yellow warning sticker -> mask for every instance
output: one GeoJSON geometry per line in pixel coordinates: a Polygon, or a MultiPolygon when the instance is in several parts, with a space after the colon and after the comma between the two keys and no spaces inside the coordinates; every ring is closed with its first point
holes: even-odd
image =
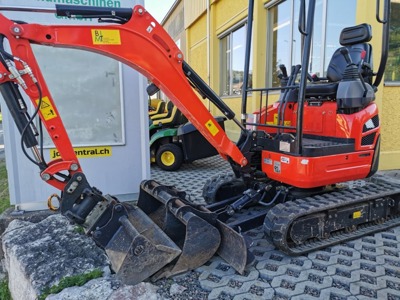
{"type": "Polygon", "coordinates": [[[92,36],[92,40],[94,45],[121,45],[120,31],[119,30],[101,29],[93,29],[91,30],[92,36]]]}
{"type": "MultiPolygon", "coordinates": [[[[57,115],[48,97],[46,96],[41,98],[43,99],[42,100],[40,106],[40,111],[43,117],[46,121],[54,118],[58,116],[57,115]]],[[[40,99],[36,99],[36,104],[39,105],[40,99]]]]}
{"type": "MultiPolygon", "coordinates": [[[[278,115],[276,112],[274,115],[274,119],[272,123],[271,121],[266,122],[267,125],[278,125],[278,115]]],[[[291,121],[289,120],[284,120],[284,126],[291,126],[291,121]]]]}
{"type": "Polygon", "coordinates": [[[212,135],[213,136],[214,136],[218,134],[219,130],[212,120],[211,119],[205,123],[206,127],[212,135]]]}
{"type": "Polygon", "coordinates": [[[360,218],[362,214],[361,211],[356,211],[354,212],[353,213],[353,219],[355,219],[360,218]]]}
{"type": "MultiPolygon", "coordinates": [[[[76,154],[78,158],[84,158],[103,157],[112,156],[112,147],[110,146],[94,146],[90,147],[74,147],[75,154],[76,154]]],[[[60,158],[60,154],[57,149],[53,148],[54,149],[50,149],[50,159],[55,159],[60,158]]]]}

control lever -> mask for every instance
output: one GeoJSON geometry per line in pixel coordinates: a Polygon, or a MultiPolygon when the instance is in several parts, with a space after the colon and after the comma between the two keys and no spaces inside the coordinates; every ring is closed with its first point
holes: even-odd
{"type": "Polygon", "coordinates": [[[312,82],[317,82],[321,80],[322,79],[317,76],[319,75],[313,74],[312,76],[311,74],[312,82]]]}
{"type": "MultiPolygon", "coordinates": [[[[366,85],[363,77],[359,71],[359,69],[352,61],[347,48],[345,47],[344,47],[340,49],[341,54],[343,55],[348,65],[347,67],[350,67],[348,66],[352,65],[352,67],[357,69],[358,76],[360,80],[364,90],[363,98],[366,97],[367,93],[368,93],[368,89],[366,85]]],[[[364,56],[365,58],[365,55],[364,56]]]]}
{"type": "Polygon", "coordinates": [[[364,50],[362,50],[360,55],[361,59],[358,67],[360,73],[361,73],[364,65],[364,61],[366,56],[366,51],[364,50]]]}
{"type": "Polygon", "coordinates": [[[353,63],[351,57],[350,57],[348,49],[345,47],[344,47],[340,49],[341,54],[343,55],[348,65],[352,64],[353,63]]]}
{"type": "MultiPolygon", "coordinates": [[[[290,94],[288,89],[286,89],[283,94],[278,101],[282,104],[279,106],[278,113],[278,125],[280,125],[282,120],[284,120],[284,116],[286,108],[288,97],[290,94]]],[[[292,66],[290,75],[287,82],[287,86],[291,86],[295,85],[296,78],[301,68],[301,64],[299,64],[295,66],[292,66]]],[[[278,137],[281,132],[280,128],[278,128],[276,137],[278,137]]]]}
{"type": "Polygon", "coordinates": [[[279,66],[280,72],[281,72],[278,76],[278,77],[280,80],[280,86],[282,87],[286,87],[288,83],[289,78],[287,72],[286,66],[282,64],[280,65],[279,66]]]}
{"type": "Polygon", "coordinates": [[[283,79],[284,78],[287,78],[288,76],[286,66],[284,64],[280,64],[282,65],[279,65],[279,68],[282,74],[283,79]]]}

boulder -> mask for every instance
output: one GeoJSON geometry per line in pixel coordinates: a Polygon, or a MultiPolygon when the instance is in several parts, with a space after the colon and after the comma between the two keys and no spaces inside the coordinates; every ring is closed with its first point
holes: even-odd
{"type": "Polygon", "coordinates": [[[38,223],[33,223],[25,221],[17,220],[12,221],[4,233],[2,239],[2,243],[5,259],[5,267],[8,273],[10,293],[14,299],[35,300],[47,288],[57,284],[62,278],[86,273],[96,269],[106,270],[109,274],[109,261],[104,251],[96,245],[92,239],[83,234],[78,230],[76,225],[71,225],[66,218],[58,214],[49,217],[38,223]]]}

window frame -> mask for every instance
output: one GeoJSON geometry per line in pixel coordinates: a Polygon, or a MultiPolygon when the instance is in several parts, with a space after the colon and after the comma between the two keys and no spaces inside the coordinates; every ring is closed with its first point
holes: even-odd
{"type": "MultiPolygon", "coordinates": [[[[391,80],[387,81],[386,73],[387,69],[387,65],[386,68],[384,76],[383,85],[385,86],[392,87],[396,87],[400,86],[400,80],[391,80]]],[[[390,32],[389,35],[389,47],[388,56],[388,60],[389,62],[390,46],[390,32]]],[[[399,4],[400,6],[400,3],[396,1],[393,1],[391,0],[391,5],[394,4],[399,4]]],[[[400,63],[399,65],[396,67],[400,67],[400,63]]],[[[393,12],[393,7],[391,11],[393,12]]],[[[400,52],[400,47],[398,48],[400,52]]],[[[391,18],[390,21],[392,20],[391,18]]],[[[387,64],[389,63],[388,61],[387,64]]]]}
{"type": "MultiPolygon", "coordinates": [[[[267,14],[266,37],[267,44],[266,45],[267,52],[266,65],[266,82],[268,86],[273,86],[276,67],[273,55],[274,39],[274,13],[277,12],[272,10],[279,5],[287,1],[288,0],[272,0],[264,5],[267,14]]],[[[327,48],[327,36],[329,24],[328,25],[329,17],[328,7],[329,5],[328,0],[321,0],[321,14],[322,12],[321,20],[322,26],[320,35],[316,41],[313,33],[313,40],[311,52],[318,51],[319,58],[320,62],[318,68],[312,70],[312,73],[318,73],[324,77],[331,57],[326,57],[328,51],[327,48]],[[319,49],[314,46],[321,42],[322,47],[319,49]]],[[[290,34],[288,37],[291,42],[295,37],[295,30],[297,30],[297,24],[294,24],[297,17],[295,14],[295,0],[289,0],[290,12],[290,34]]],[[[294,46],[292,41],[290,45],[290,53],[288,65],[286,65],[288,72],[290,72],[290,67],[294,64],[293,59],[294,47],[299,47],[302,42],[297,42],[298,46],[294,46]]]]}
{"type": "MultiPolygon", "coordinates": [[[[224,78],[226,74],[226,70],[224,67],[224,59],[226,58],[226,54],[224,52],[224,47],[223,45],[225,37],[229,39],[229,48],[226,49],[231,50],[233,45],[233,36],[234,32],[244,27],[245,32],[247,35],[247,17],[238,22],[234,25],[228,29],[217,35],[217,37],[219,40],[219,45],[220,55],[219,53],[220,61],[219,67],[220,73],[219,80],[219,97],[240,97],[243,93],[235,94],[233,92],[233,58],[230,54],[229,63],[229,90],[227,95],[224,95],[223,92],[224,88],[222,87],[224,80],[221,78],[224,78]]],[[[244,60],[243,62],[243,70],[244,68],[244,60]]],[[[252,70],[251,66],[250,67],[252,70]]]]}

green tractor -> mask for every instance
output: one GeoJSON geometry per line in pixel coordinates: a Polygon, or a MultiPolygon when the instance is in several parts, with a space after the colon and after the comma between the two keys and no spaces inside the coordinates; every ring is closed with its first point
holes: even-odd
{"type": "MultiPolygon", "coordinates": [[[[151,162],[156,164],[162,169],[168,171],[175,171],[179,169],[183,163],[189,163],[196,160],[212,156],[219,154],[216,150],[200,133],[183,115],[171,102],[167,102],[167,113],[152,116],[149,129],[150,133],[150,150],[151,162]]],[[[225,117],[216,117],[217,121],[224,130],[225,117]]]]}

